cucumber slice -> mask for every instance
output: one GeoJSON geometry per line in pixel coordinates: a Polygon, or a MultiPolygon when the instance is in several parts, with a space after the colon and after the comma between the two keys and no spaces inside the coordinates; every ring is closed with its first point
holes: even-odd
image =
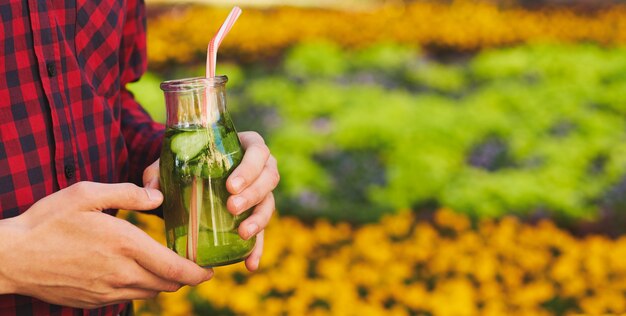
{"type": "MultiPolygon", "coordinates": [[[[226,201],[219,197],[219,192],[215,192],[215,187],[212,192],[206,185],[201,193],[203,198],[201,214],[199,219],[201,229],[207,229],[221,233],[231,231],[236,231],[236,228],[241,221],[242,220],[238,220],[241,216],[234,216],[226,209],[226,201]]],[[[187,215],[190,210],[191,186],[189,185],[182,188],[182,194],[181,198],[187,215]]]]}
{"type": "Polygon", "coordinates": [[[226,232],[235,230],[235,225],[234,216],[226,209],[226,199],[228,196],[224,186],[223,181],[215,180],[207,181],[208,184],[203,193],[203,202],[205,209],[200,221],[201,226],[206,228],[206,229],[218,232],[226,232]]]}
{"type": "Polygon", "coordinates": [[[170,146],[173,153],[175,153],[178,159],[184,161],[188,161],[196,157],[201,153],[202,149],[206,147],[210,139],[208,132],[205,130],[196,130],[198,131],[186,132],[177,134],[172,138],[170,146]]]}
{"type": "MultiPolygon", "coordinates": [[[[205,209],[206,211],[201,219],[200,223],[201,227],[217,232],[222,233],[232,231],[236,232],[235,220],[235,216],[229,213],[225,207],[225,206],[220,205],[221,200],[213,200],[213,204],[214,202],[212,213],[210,204],[207,205],[205,209]]],[[[210,199],[205,199],[203,203],[211,203],[210,199]]],[[[208,192],[207,195],[211,195],[208,192]]]]}

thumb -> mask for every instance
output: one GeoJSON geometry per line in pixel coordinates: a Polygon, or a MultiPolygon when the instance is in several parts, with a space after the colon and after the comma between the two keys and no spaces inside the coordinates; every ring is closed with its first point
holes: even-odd
{"type": "Polygon", "coordinates": [[[148,210],[158,207],[163,202],[163,196],[161,192],[155,189],[147,188],[142,188],[130,183],[107,184],[92,182],[79,182],[52,195],[60,205],[71,205],[77,210],[95,210],[100,211],[106,209],[148,210]],[[72,200],[72,204],[67,202],[72,200]]]}
{"type": "Polygon", "coordinates": [[[159,163],[160,159],[157,159],[157,160],[145,169],[143,175],[143,184],[145,188],[159,189],[160,185],[159,184],[159,174],[160,170],[159,163]]]}

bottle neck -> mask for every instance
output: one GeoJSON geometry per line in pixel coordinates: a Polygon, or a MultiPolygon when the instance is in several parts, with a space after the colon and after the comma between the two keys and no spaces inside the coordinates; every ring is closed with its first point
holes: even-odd
{"type": "Polygon", "coordinates": [[[203,127],[207,128],[219,121],[226,109],[226,102],[225,79],[219,80],[222,77],[210,78],[212,79],[200,78],[195,78],[170,81],[164,82],[161,86],[164,92],[166,107],[166,126],[170,128],[194,128],[203,127]]]}

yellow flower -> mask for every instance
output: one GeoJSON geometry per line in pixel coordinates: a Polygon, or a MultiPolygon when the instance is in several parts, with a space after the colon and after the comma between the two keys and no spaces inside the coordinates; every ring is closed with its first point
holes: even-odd
{"type": "MultiPolygon", "coordinates": [[[[298,8],[246,9],[245,18],[240,19],[221,46],[220,51],[225,55],[251,60],[274,56],[297,43],[310,40],[325,39],[336,42],[346,48],[359,48],[378,42],[394,42],[409,45],[444,47],[461,51],[542,40],[566,42],[593,41],[603,44],[626,44],[626,7],[618,6],[592,14],[578,14],[565,9],[551,10],[500,9],[496,4],[472,1],[454,1],[450,4],[420,1],[398,6],[382,6],[375,11],[355,12],[298,8]]],[[[206,53],[206,45],[210,38],[211,30],[217,30],[219,24],[228,13],[225,8],[217,8],[194,6],[186,9],[179,8],[151,18],[148,23],[149,31],[147,35],[150,61],[153,66],[163,65],[172,60],[183,63],[201,60],[206,53]],[[197,30],[210,30],[208,34],[197,30]]]]}
{"type": "Polygon", "coordinates": [[[361,302],[354,306],[353,310],[352,315],[367,316],[373,316],[390,315],[390,311],[386,310],[387,309],[383,306],[369,304],[361,302]]]}
{"type": "Polygon", "coordinates": [[[340,240],[345,239],[350,235],[341,235],[337,229],[326,220],[319,220],[315,222],[314,231],[316,232],[315,237],[319,245],[329,245],[337,242],[340,240]]]}
{"type": "MultiPolygon", "coordinates": [[[[503,292],[503,288],[500,283],[493,280],[494,281],[485,282],[480,285],[478,291],[478,296],[481,301],[487,303],[495,300],[499,301],[503,298],[504,294],[503,292]]],[[[493,306],[494,309],[499,306],[493,306]]]]}
{"type": "Polygon", "coordinates": [[[224,293],[231,293],[233,286],[230,282],[220,282],[216,280],[211,280],[201,284],[196,287],[196,290],[199,296],[207,301],[211,302],[215,306],[221,308],[226,307],[232,298],[227,295],[224,295],[224,293]]]}
{"type": "Polygon", "coordinates": [[[382,282],[386,284],[400,284],[404,282],[404,280],[410,279],[413,275],[414,272],[413,267],[410,262],[405,261],[400,258],[399,260],[389,263],[385,268],[385,273],[382,278],[382,282]]]}
{"type": "Polygon", "coordinates": [[[405,306],[410,308],[414,310],[418,310],[423,309],[423,310],[430,309],[431,305],[430,300],[430,296],[426,288],[423,284],[417,283],[404,286],[399,284],[391,289],[392,294],[394,299],[405,306]]]}
{"type": "Polygon", "coordinates": [[[190,302],[187,298],[189,291],[189,287],[184,287],[176,292],[170,293],[164,293],[160,294],[158,298],[163,308],[163,314],[175,316],[180,315],[192,315],[192,306],[190,302]]]}
{"type": "Polygon", "coordinates": [[[517,289],[511,294],[511,303],[523,307],[533,307],[541,305],[542,303],[550,300],[555,294],[554,286],[549,282],[545,280],[538,281],[534,281],[524,285],[524,286],[517,289]]]}
{"type": "Polygon", "coordinates": [[[497,271],[497,267],[498,263],[495,254],[490,249],[485,249],[477,253],[474,258],[472,265],[473,274],[479,282],[488,282],[495,279],[497,271]]]}
{"type": "Polygon", "coordinates": [[[598,296],[593,296],[587,297],[581,299],[579,304],[583,312],[588,315],[601,315],[607,312],[607,309],[605,305],[604,299],[598,296]]]}
{"type": "Polygon", "coordinates": [[[607,254],[608,258],[608,264],[611,270],[622,273],[626,273],[626,260],[623,259],[626,258],[626,236],[622,236],[617,240],[614,243],[611,251],[607,254]]]}
{"type": "Polygon", "coordinates": [[[623,289],[600,288],[602,289],[598,289],[597,294],[598,296],[602,297],[607,310],[613,313],[623,313],[626,309],[626,300],[623,294],[623,289]]]}
{"type": "Polygon", "coordinates": [[[466,230],[470,227],[470,222],[468,218],[451,210],[447,209],[440,209],[435,215],[434,219],[436,224],[441,227],[446,228],[452,229],[458,232],[466,230]]]}
{"type": "Polygon", "coordinates": [[[565,281],[559,282],[561,288],[561,292],[560,294],[564,297],[580,297],[584,296],[587,289],[587,284],[585,279],[580,274],[575,274],[569,279],[565,281]]]}
{"type": "Polygon", "coordinates": [[[408,260],[416,262],[427,262],[431,257],[435,255],[435,249],[438,249],[439,237],[437,231],[431,226],[425,223],[417,223],[412,235],[406,243],[401,245],[401,252],[408,260]]]}
{"type": "Polygon", "coordinates": [[[262,295],[269,292],[272,287],[272,283],[267,274],[263,274],[259,273],[260,274],[253,274],[249,277],[247,282],[245,286],[259,295],[262,295]]]}
{"type": "Polygon", "coordinates": [[[502,279],[503,283],[505,287],[514,289],[520,287],[523,281],[524,271],[518,267],[514,265],[508,264],[503,264],[500,268],[500,275],[502,279]]]}
{"type": "MultiPolygon", "coordinates": [[[[381,282],[381,278],[385,277],[380,270],[368,263],[364,262],[356,262],[351,266],[347,272],[347,275],[353,283],[357,285],[361,285],[369,287],[374,287],[378,286],[381,282]]],[[[340,280],[342,277],[340,274],[340,280]]]]}
{"type": "Polygon", "coordinates": [[[324,316],[331,315],[330,311],[325,308],[321,307],[316,307],[308,313],[305,315],[314,316],[324,316]]]}
{"type": "Polygon", "coordinates": [[[219,294],[221,295],[230,297],[227,301],[227,306],[238,314],[254,315],[258,309],[260,304],[259,295],[245,286],[237,286],[239,287],[234,287],[228,292],[223,292],[219,294]]]}
{"type": "Polygon", "coordinates": [[[408,316],[409,314],[406,309],[400,306],[395,306],[393,307],[387,311],[382,312],[384,313],[378,314],[379,315],[400,316],[408,316]]]}
{"type": "Polygon", "coordinates": [[[610,251],[608,245],[609,241],[605,238],[596,236],[588,239],[585,246],[586,250],[583,262],[583,267],[589,276],[588,280],[595,288],[603,284],[607,281],[607,255],[610,251]]]}
{"type": "Polygon", "coordinates": [[[315,239],[312,234],[310,230],[304,228],[304,226],[299,222],[294,219],[290,218],[286,219],[282,226],[286,234],[279,237],[285,239],[287,243],[287,249],[292,252],[296,254],[307,255],[311,252],[314,246],[315,239]]]}
{"type": "Polygon", "coordinates": [[[349,267],[343,262],[334,259],[332,256],[328,258],[320,259],[317,264],[317,273],[322,277],[329,280],[342,280],[347,276],[349,267]]]}
{"type": "Polygon", "coordinates": [[[486,301],[484,306],[481,311],[481,314],[485,316],[496,316],[507,315],[511,314],[510,313],[506,311],[508,310],[506,304],[503,302],[499,300],[490,300],[486,301]]]}
{"type": "Polygon", "coordinates": [[[384,216],[381,220],[380,225],[384,228],[385,232],[388,236],[396,237],[400,237],[408,235],[415,221],[413,213],[409,210],[403,210],[397,214],[384,216]]]}
{"type": "Polygon", "coordinates": [[[354,249],[358,252],[358,256],[362,257],[366,260],[371,261],[376,264],[382,266],[392,260],[394,256],[391,249],[390,244],[388,241],[388,237],[383,230],[376,226],[368,225],[363,227],[354,234],[354,249]]]}
{"type": "Polygon", "coordinates": [[[450,280],[444,280],[438,283],[431,297],[431,304],[433,313],[437,315],[453,315],[457,316],[468,315],[476,315],[475,289],[469,281],[462,279],[452,279],[450,280]]]}

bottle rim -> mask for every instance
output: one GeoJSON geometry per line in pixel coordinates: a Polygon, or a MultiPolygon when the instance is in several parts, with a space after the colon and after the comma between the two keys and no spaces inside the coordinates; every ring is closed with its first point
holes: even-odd
{"type": "Polygon", "coordinates": [[[228,78],[225,74],[211,78],[195,77],[191,78],[177,79],[165,81],[160,84],[160,88],[165,92],[186,91],[201,89],[204,89],[208,87],[217,87],[224,86],[228,80],[228,78]]]}

